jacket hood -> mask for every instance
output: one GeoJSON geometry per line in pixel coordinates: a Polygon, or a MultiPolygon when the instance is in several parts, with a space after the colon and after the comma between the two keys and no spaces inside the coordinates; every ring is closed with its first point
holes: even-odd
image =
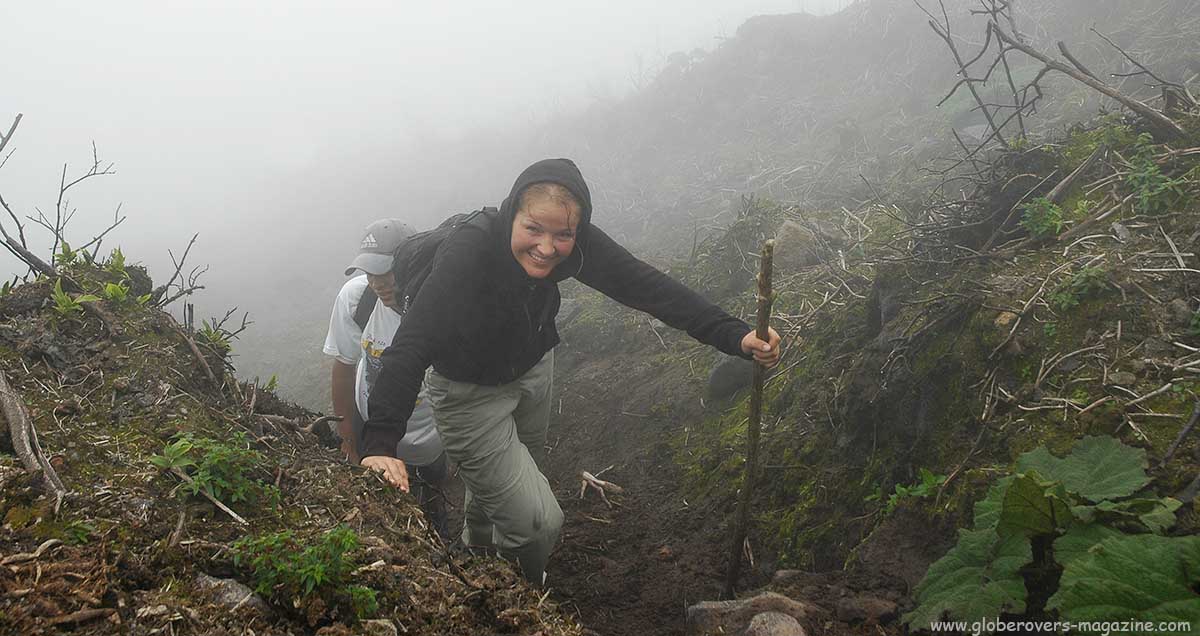
{"type": "Polygon", "coordinates": [[[521,193],[532,184],[549,182],[561,185],[571,192],[580,204],[580,222],[576,230],[575,248],[567,259],[558,264],[546,280],[550,282],[557,282],[573,276],[579,271],[587,241],[587,231],[592,217],[592,206],[589,189],[580,171],[572,160],[564,158],[543,159],[527,167],[517,178],[509,194],[500,207],[501,232],[497,233],[502,240],[501,249],[509,256],[508,260],[521,275],[527,277],[524,271],[511,255],[512,228],[521,193]]]}

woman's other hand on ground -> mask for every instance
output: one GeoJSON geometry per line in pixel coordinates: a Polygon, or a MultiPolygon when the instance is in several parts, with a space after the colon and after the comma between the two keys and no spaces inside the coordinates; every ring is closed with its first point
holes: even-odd
{"type": "Polygon", "coordinates": [[[382,473],[385,479],[391,484],[404,492],[409,492],[409,481],[406,467],[403,461],[395,458],[384,456],[369,456],[362,459],[360,465],[382,473]]]}
{"type": "Polygon", "coordinates": [[[781,339],[778,333],[772,328],[768,327],[768,342],[759,339],[753,329],[741,340],[741,347],[744,352],[752,354],[756,362],[767,368],[773,367],[778,363],[780,356],[780,347],[781,339]]]}

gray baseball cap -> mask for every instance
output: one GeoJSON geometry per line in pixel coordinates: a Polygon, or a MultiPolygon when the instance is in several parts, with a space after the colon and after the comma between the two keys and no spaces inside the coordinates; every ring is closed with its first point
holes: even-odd
{"type": "Polygon", "coordinates": [[[358,254],[346,269],[344,274],[351,275],[357,270],[376,275],[384,275],[392,269],[394,251],[405,239],[415,233],[411,227],[398,219],[383,219],[370,224],[365,230],[358,254]]]}

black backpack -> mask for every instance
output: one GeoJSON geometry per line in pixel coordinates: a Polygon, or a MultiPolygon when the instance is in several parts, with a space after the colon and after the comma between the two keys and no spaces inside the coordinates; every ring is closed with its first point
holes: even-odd
{"type": "Polygon", "coordinates": [[[459,228],[472,222],[487,229],[499,212],[496,207],[486,207],[470,213],[456,214],[446,219],[434,229],[414,234],[403,241],[396,249],[394,253],[392,270],[400,300],[400,315],[405,314],[431,271],[435,256],[443,241],[459,228]]]}

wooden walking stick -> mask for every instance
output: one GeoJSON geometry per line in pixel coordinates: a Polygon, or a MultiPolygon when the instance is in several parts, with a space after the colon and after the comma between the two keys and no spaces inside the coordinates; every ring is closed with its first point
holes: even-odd
{"type": "MultiPolygon", "coordinates": [[[[724,593],[726,598],[733,598],[741,565],[743,549],[747,530],[750,499],[753,493],[757,468],[763,389],[766,370],[762,365],[756,363],[753,370],[753,379],[748,418],[747,457],[742,490],[736,513],[734,539],[724,593]]],[[[768,329],[773,298],[771,287],[772,263],[774,240],[768,240],[763,246],[758,277],[756,336],[765,343],[769,341],[768,329]]]]}

